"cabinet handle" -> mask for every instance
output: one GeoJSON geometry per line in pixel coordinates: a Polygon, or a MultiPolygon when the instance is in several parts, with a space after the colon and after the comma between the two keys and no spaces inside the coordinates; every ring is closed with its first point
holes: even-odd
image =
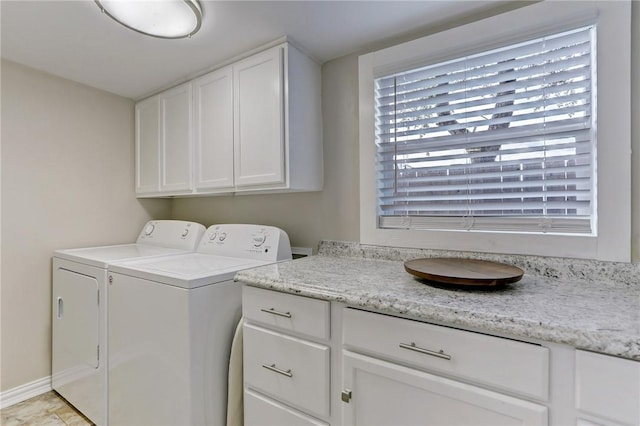
{"type": "Polygon", "coordinates": [[[400,343],[399,347],[403,349],[411,350],[417,352],[428,355],[448,360],[451,360],[451,355],[445,354],[443,350],[438,351],[438,352],[418,347],[414,342],[410,343],[411,344],[400,343]]]}
{"type": "Polygon", "coordinates": [[[290,312],[281,312],[277,311],[273,308],[265,309],[267,308],[262,308],[261,311],[267,313],[287,318],[291,318],[292,316],[290,312]]]}
{"type": "Polygon", "coordinates": [[[293,375],[291,371],[291,369],[285,371],[276,367],[275,364],[268,365],[263,363],[262,367],[269,370],[285,376],[291,378],[293,375]]]}

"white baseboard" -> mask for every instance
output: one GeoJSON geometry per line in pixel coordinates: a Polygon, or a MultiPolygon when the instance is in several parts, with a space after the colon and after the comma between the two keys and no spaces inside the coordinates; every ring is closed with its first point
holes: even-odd
{"type": "Polygon", "coordinates": [[[0,409],[3,409],[36,396],[43,394],[52,390],[51,375],[0,393],[0,409]]]}

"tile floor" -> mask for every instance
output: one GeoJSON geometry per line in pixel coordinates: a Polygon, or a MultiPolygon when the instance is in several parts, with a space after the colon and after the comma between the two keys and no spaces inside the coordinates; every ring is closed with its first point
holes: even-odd
{"type": "Polygon", "coordinates": [[[55,392],[52,391],[0,410],[0,425],[3,426],[35,425],[40,426],[90,426],[94,424],[78,412],[55,392]]]}

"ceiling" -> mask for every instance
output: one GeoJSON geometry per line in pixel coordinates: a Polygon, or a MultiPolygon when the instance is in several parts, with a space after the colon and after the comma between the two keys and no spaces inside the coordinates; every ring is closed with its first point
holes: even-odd
{"type": "Polygon", "coordinates": [[[169,40],[152,38],[127,29],[103,15],[93,0],[58,1],[0,0],[1,57],[53,74],[129,98],[138,99],[197,75],[242,54],[285,36],[289,37],[321,63],[352,53],[370,49],[378,42],[418,33],[438,24],[492,8],[504,2],[494,0],[478,1],[447,0],[393,1],[232,1],[200,0],[204,15],[202,29],[190,39],[169,40]]]}

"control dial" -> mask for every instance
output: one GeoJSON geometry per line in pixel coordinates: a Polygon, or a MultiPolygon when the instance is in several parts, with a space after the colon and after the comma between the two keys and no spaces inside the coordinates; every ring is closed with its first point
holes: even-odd
{"type": "Polygon", "coordinates": [[[145,235],[150,236],[153,232],[155,228],[155,226],[153,223],[149,223],[145,228],[144,231],[145,235]]]}
{"type": "Polygon", "coordinates": [[[218,238],[220,242],[224,241],[226,239],[227,235],[227,234],[223,232],[219,234],[219,238],[218,238]]]}
{"type": "Polygon", "coordinates": [[[182,237],[186,237],[189,233],[189,229],[187,228],[185,228],[181,235],[182,237]]]}
{"type": "Polygon", "coordinates": [[[215,231],[213,231],[210,235],[209,239],[210,241],[214,241],[215,240],[217,236],[217,232],[215,231]]]}
{"type": "Polygon", "coordinates": [[[266,234],[262,232],[260,232],[253,235],[253,243],[255,247],[259,247],[263,245],[265,243],[266,239],[266,234]]]}

